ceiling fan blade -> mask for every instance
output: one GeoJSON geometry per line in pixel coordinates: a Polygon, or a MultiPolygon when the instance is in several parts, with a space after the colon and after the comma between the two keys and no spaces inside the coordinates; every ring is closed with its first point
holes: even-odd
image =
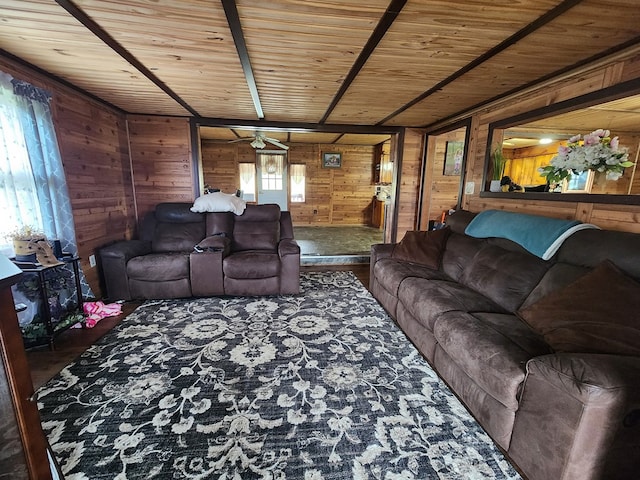
{"type": "Polygon", "coordinates": [[[256,138],[254,137],[250,136],[252,137],[242,137],[228,141],[228,143],[236,143],[244,141],[253,140],[256,138]]]}
{"type": "Polygon", "coordinates": [[[276,139],[271,138],[267,137],[263,137],[264,140],[272,144],[285,150],[286,150],[290,149],[288,148],[290,147],[282,143],[276,139]]]}

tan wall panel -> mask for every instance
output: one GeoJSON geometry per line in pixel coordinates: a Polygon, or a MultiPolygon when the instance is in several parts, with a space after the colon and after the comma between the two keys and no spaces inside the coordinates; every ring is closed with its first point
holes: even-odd
{"type": "Polygon", "coordinates": [[[130,151],[138,219],[140,220],[160,202],[192,202],[195,198],[196,180],[193,173],[189,121],[185,118],[128,115],[130,151]]]}
{"type": "Polygon", "coordinates": [[[393,241],[402,239],[406,231],[417,229],[417,207],[418,203],[423,151],[423,142],[424,136],[421,131],[414,129],[407,129],[405,133],[400,183],[397,187],[399,190],[399,198],[395,207],[397,211],[397,226],[396,237],[389,240],[393,241]]]}

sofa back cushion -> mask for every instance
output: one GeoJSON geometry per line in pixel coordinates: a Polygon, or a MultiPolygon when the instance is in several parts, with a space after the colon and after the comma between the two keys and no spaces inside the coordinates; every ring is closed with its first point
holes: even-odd
{"type": "Polygon", "coordinates": [[[477,253],[484,246],[485,241],[467,236],[463,234],[457,233],[452,229],[451,233],[449,234],[443,255],[441,265],[441,269],[450,277],[456,281],[459,281],[465,269],[471,264],[473,259],[477,253]]]}
{"type": "Polygon", "coordinates": [[[520,308],[524,308],[534,303],[553,292],[562,289],[589,271],[590,268],[559,262],[553,264],[547,271],[543,277],[529,295],[520,308]]]}
{"type": "Polygon", "coordinates": [[[558,251],[557,261],[586,267],[593,268],[608,259],[629,275],[640,280],[640,235],[636,233],[606,230],[583,230],[575,233],[566,239],[558,251]]]}
{"type": "Polygon", "coordinates": [[[204,237],[205,228],[204,222],[192,223],[179,223],[157,222],[155,232],[152,242],[152,250],[157,253],[164,252],[190,252],[204,237]]]}
{"type": "Polygon", "coordinates": [[[556,351],[564,352],[596,353],[640,356],[640,324],[637,313],[640,309],[640,284],[623,272],[609,261],[604,261],[594,269],[563,288],[553,292],[534,303],[518,311],[518,316],[544,337],[546,342],[556,351]]]}
{"type": "Polygon", "coordinates": [[[488,245],[477,252],[470,264],[465,270],[460,279],[461,283],[483,294],[508,311],[515,312],[538,283],[548,269],[548,263],[531,254],[511,251],[492,245],[488,245]]]}
{"type": "Polygon", "coordinates": [[[265,250],[276,251],[280,238],[280,209],[278,205],[272,204],[264,205],[248,205],[243,214],[235,217],[232,238],[232,251],[259,250],[265,250]]]}
{"type": "Polygon", "coordinates": [[[185,252],[192,251],[194,246],[200,242],[205,236],[205,219],[202,214],[191,212],[189,203],[168,203],[157,204],[154,212],[146,217],[142,230],[141,238],[152,242],[152,251],[157,252],[185,252]]]}

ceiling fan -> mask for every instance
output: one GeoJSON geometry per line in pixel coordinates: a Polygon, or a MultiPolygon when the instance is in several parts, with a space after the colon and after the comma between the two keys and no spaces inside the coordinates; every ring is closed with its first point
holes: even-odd
{"type": "Polygon", "coordinates": [[[255,149],[262,149],[266,147],[268,143],[288,151],[289,147],[279,141],[279,140],[265,136],[262,132],[255,132],[252,136],[246,137],[242,137],[231,141],[228,143],[234,143],[243,141],[247,141],[251,140],[250,145],[255,149]]]}

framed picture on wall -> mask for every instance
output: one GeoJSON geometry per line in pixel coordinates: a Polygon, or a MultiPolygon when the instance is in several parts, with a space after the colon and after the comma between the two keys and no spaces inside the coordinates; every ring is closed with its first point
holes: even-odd
{"type": "Polygon", "coordinates": [[[342,164],[342,157],[341,153],[331,152],[323,152],[322,157],[322,168],[341,168],[342,164]]]}
{"type": "Polygon", "coordinates": [[[563,181],[562,188],[562,193],[590,193],[592,188],[595,174],[595,172],[591,170],[586,170],[578,174],[572,174],[570,178],[563,181]]]}
{"type": "Polygon", "coordinates": [[[464,149],[464,142],[456,141],[447,141],[446,143],[444,164],[443,171],[443,175],[447,176],[460,175],[461,173],[462,164],[464,149]]]}

